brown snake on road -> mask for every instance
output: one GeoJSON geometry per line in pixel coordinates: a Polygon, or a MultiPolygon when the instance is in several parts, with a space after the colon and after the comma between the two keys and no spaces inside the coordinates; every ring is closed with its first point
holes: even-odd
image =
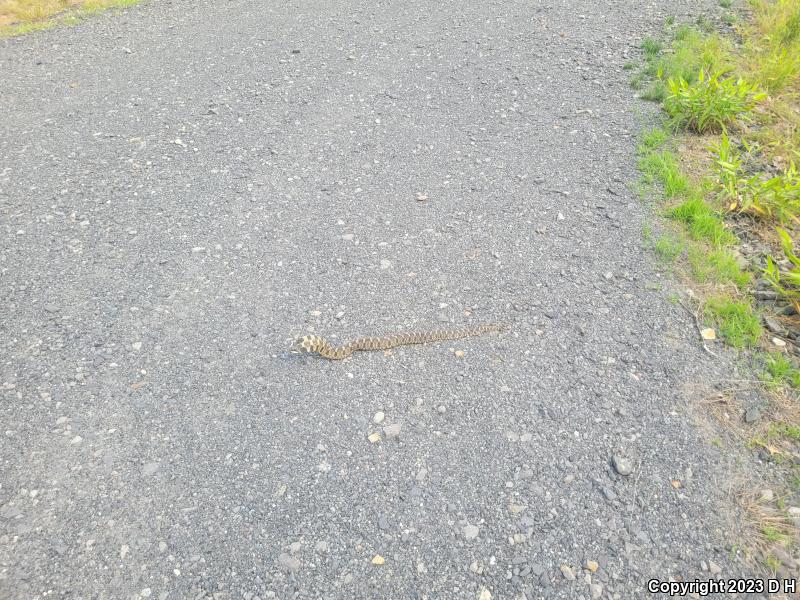
{"type": "Polygon", "coordinates": [[[349,357],[356,351],[368,351],[387,350],[398,346],[427,343],[483,335],[487,333],[505,331],[511,327],[506,324],[485,324],[469,328],[450,330],[438,330],[420,333],[403,333],[380,337],[367,337],[359,338],[339,347],[332,347],[326,339],[318,335],[307,335],[300,338],[295,342],[291,352],[296,353],[315,353],[328,360],[339,360],[349,357]]]}

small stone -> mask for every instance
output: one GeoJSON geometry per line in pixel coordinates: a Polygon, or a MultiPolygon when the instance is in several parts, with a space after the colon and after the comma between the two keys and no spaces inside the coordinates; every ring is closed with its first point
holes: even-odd
{"type": "Polygon", "coordinates": [[[568,565],[565,564],[560,566],[560,570],[564,578],[569,581],[573,581],[576,579],[575,574],[572,568],[568,565]]]}
{"type": "Polygon", "coordinates": [[[617,473],[623,476],[629,476],[633,471],[633,467],[632,462],[628,458],[618,455],[614,455],[612,458],[612,463],[613,467],[617,473]]]}
{"type": "Polygon", "coordinates": [[[156,473],[160,468],[160,463],[156,462],[150,462],[143,465],[142,470],[142,474],[146,476],[150,476],[156,473]]]}
{"type": "Polygon", "coordinates": [[[755,406],[748,408],[745,414],[744,419],[746,423],[750,424],[756,422],[761,416],[761,411],[759,407],[755,406]]]}
{"type": "Polygon", "coordinates": [[[121,559],[124,559],[127,555],[129,551],[129,547],[127,544],[123,544],[120,549],[119,555],[121,559]]]}
{"type": "Polygon", "coordinates": [[[379,412],[376,412],[373,418],[373,423],[378,424],[382,423],[385,417],[385,414],[381,411],[377,411],[379,412]]]}
{"type": "Polygon", "coordinates": [[[463,358],[465,355],[464,351],[460,350],[456,350],[454,353],[456,357],[461,358],[463,358]]]}
{"type": "Polygon", "coordinates": [[[599,563],[593,560],[587,560],[585,564],[585,568],[593,573],[597,572],[598,568],[599,570],[599,563]]]}
{"type": "Polygon", "coordinates": [[[390,425],[383,428],[383,432],[387,439],[391,439],[396,438],[400,435],[401,429],[401,424],[397,423],[390,425]]]}
{"type": "Polygon", "coordinates": [[[385,559],[381,556],[379,555],[375,555],[372,559],[372,564],[378,566],[382,565],[385,563],[385,559]]]}
{"type": "Polygon", "coordinates": [[[763,320],[768,330],[772,332],[772,333],[781,334],[785,332],[785,330],[780,321],[770,316],[765,316],[763,320]]]}
{"type": "Polygon", "coordinates": [[[288,571],[293,572],[297,572],[300,568],[301,564],[299,559],[290,555],[286,553],[281,553],[278,558],[278,561],[281,567],[288,571]]]}
{"type": "Polygon", "coordinates": [[[380,267],[382,270],[389,269],[392,265],[391,261],[390,261],[386,259],[382,259],[380,262],[380,267]]]}
{"type": "Polygon", "coordinates": [[[133,350],[137,350],[135,351],[141,350],[142,346],[142,342],[140,340],[139,342],[135,342],[131,345],[133,350]]]}
{"type": "Polygon", "coordinates": [[[785,347],[787,343],[783,340],[779,338],[775,337],[773,337],[771,341],[775,346],[780,347],[785,347]]]}
{"type": "Polygon", "coordinates": [[[315,547],[315,551],[321,554],[326,553],[328,550],[328,545],[326,541],[321,540],[321,541],[316,542],[315,547]]]}
{"type": "Polygon", "coordinates": [[[603,585],[600,583],[592,583],[590,586],[590,591],[592,600],[597,600],[602,597],[603,589],[603,585]]]}
{"type": "Polygon", "coordinates": [[[428,200],[428,196],[425,193],[419,192],[416,195],[416,201],[420,202],[424,202],[428,200]]]}
{"type": "Polygon", "coordinates": [[[379,433],[373,432],[368,436],[368,440],[372,443],[376,443],[381,440],[381,437],[379,433]]]}
{"type": "Polygon", "coordinates": [[[470,569],[473,573],[478,574],[482,574],[484,570],[483,564],[477,561],[473,561],[470,565],[470,569]]]}
{"type": "Polygon", "coordinates": [[[793,506],[788,508],[788,515],[794,518],[800,517],[800,507],[793,506]]]}
{"type": "Polygon", "coordinates": [[[443,405],[439,405],[437,408],[437,412],[441,413],[439,414],[444,414],[446,411],[446,407],[443,405]]]}
{"type": "Polygon", "coordinates": [[[150,597],[152,592],[151,588],[145,588],[140,591],[140,595],[143,599],[144,598],[150,597]]]}
{"type": "Polygon", "coordinates": [[[71,444],[75,445],[80,444],[83,440],[83,438],[79,435],[75,435],[70,442],[71,444]]]}
{"type": "Polygon", "coordinates": [[[709,572],[713,575],[717,575],[721,573],[722,571],[721,567],[714,562],[710,560],[708,564],[709,568],[709,572]]]}
{"type": "Polygon", "coordinates": [[[301,546],[302,546],[301,542],[293,542],[290,546],[290,551],[292,554],[296,554],[301,550],[301,546]]]}
{"type": "Polygon", "coordinates": [[[485,588],[482,588],[478,598],[478,600],[492,600],[492,596],[489,590],[485,588]]]}
{"type": "Polygon", "coordinates": [[[770,489],[762,489],[759,500],[762,502],[769,503],[774,500],[774,492],[770,489]]]}
{"type": "Polygon", "coordinates": [[[474,525],[468,524],[462,528],[462,532],[464,536],[467,540],[471,540],[477,538],[479,534],[479,527],[474,525]]]}
{"type": "Polygon", "coordinates": [[[511,504],[509,507],[510,512],[513,514],[518,514],[522,512],[526,509],[526,506],[517,504],[511,504]]]}
{"type": "Polygon", "coordinates": [[[158,545],[159,550],[161,553],[165,552],[168,546],[167,545],[165,542],[161,541],[158,545]]]}
{"type": "Polygon", "coordinates": [[[701,337],[705,340],[715,340],[716,338],[716,333],[714,329],[712,328],[705,328],[701,330],[701,337]]]}

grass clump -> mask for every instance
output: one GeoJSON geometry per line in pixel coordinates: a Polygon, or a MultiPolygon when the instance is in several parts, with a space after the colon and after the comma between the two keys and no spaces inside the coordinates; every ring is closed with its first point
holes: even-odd
{"type": "Polygon", "coordinates": [[[666,262],[673,262],[683,253],[684,247],[683,241],[677,237],[666,234],[659,237],[653,247],[657,255],[666,262]]]}
{"type": "Polygon", "coordinates": [[[681,172],[678,161],[674,153],[669,150],[660,150],[647,152],[640,158],[639,167],[645,182],[651,184],[658,182],[663,185],[665,194],[669,199],[686,194],[690,188],[689,179],[681,172]]]}
{"type": "MultiPolygon", "coordinates": [[[[727,135],[723,134],[719,143],[712,147],[716,153],[714,160],[716,171],[716,181],[723,199],[728,203],[729,209],[750,213],[756,216],[774,219],[782,223],[793,221],[800,224],[800,205],[800,177],[792,161],[782,173],[769,177],[759,173],[749,176],[744,176],[745,166],[741,153],[732,146],[727,135]]],[[[746,148],[751,151],[751,146],[745,143],[746,148]]]]}
{"type": "Polygon", "coordinates": [[[727,296],[721,295],[709,298],[706,302],[704,308],[704,315],[706,319],[715,325],[726,342],[736,348],[750,347],[755,345],[762,333],[762,328],[760,322],[751,305],[747,302],[734,300],[727,296]]]}
{"type": "MultiPolygon", "coordinates": [[[[770,352],[765,357],[764,366],[763,379],[773,386],[788,385],[795,388],[800,388],[800,370],[790,360],[785,354],[778,352],[770,352]]],[[[800,428],[794,426],[794,430],[800,432],[800,428]]]]}
{"type": "Polygon", "coordinates": [[[792,302],[796,308],[800,308],[800,258],[794,253],[794,243],[790,235],[786,230],[779,228],[777,231],[780,237],[785,258],[780,264],[771,256],[767,257],[767,265],[764,271],[765,277],[782,297],[792,302]]]}
{"type": "Polygon", "coordinates": [[[696,240],[705,240],[712,244],[717,249],[734,243],[738,240],[726,227],[724,222],[717,212],[713,209],[699,195],[686,200],[681,204],[671,209],[670,215],[679,221],[687,225],[690,236],[696,240]]]}
{"type": "Polygon", "coordinates": [[[750,281],[750,274],[741,270],[734,256],[730,251],[722,249],[708,252],[705,248],[691,248],[688,256],[693,276],[699,283],[713,282],[723,284],[730,283],[741,289],[745,287],[750,281]]]}
{"type": "Polygon", "coordinates": [[[676,124],[699,133],[723,131],[737,119],[748,119],[747,113],[761,100],[765,99],[765,94],[757,89],[755,85],[748,84],[742,78],[725,77],[722,71],[709,75],[701,69],[694,84],[683,78],[670,78],[667,82],[669,93],[664,102],[664,108],[676,124]]]}

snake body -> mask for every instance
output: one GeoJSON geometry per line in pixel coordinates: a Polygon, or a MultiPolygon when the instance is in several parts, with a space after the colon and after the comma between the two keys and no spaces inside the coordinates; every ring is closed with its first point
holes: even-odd
{"type": "Polygon", "coordinates": [[[356,351],[370,351],[387,350],[398,346],[429,343],[447,340],[453,340],[507,330],[509,326],[505,324],[485,324],[469,328],[450,330],[438,330],[427,332],[416,332],[402,333],[380,337],[364,337],[356,339],[342,346],[334,347],[323,337],[318,335],[309,335],[299,338],[295,344],[295,352],[315,353],[328,360],[339,360],[349,357],[356,351]]]}

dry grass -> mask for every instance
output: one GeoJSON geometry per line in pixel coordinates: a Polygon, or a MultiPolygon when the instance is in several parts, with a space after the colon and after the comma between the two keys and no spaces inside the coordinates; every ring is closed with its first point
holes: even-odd
{"type": "Polygon", "coordinates": [[[80,21],[84,17],[112,8],[119,8],[136,4],[140,0],[0,0],[0,37],[7,37],[50,28],[60,24],[73,24],[80,21]]]}

